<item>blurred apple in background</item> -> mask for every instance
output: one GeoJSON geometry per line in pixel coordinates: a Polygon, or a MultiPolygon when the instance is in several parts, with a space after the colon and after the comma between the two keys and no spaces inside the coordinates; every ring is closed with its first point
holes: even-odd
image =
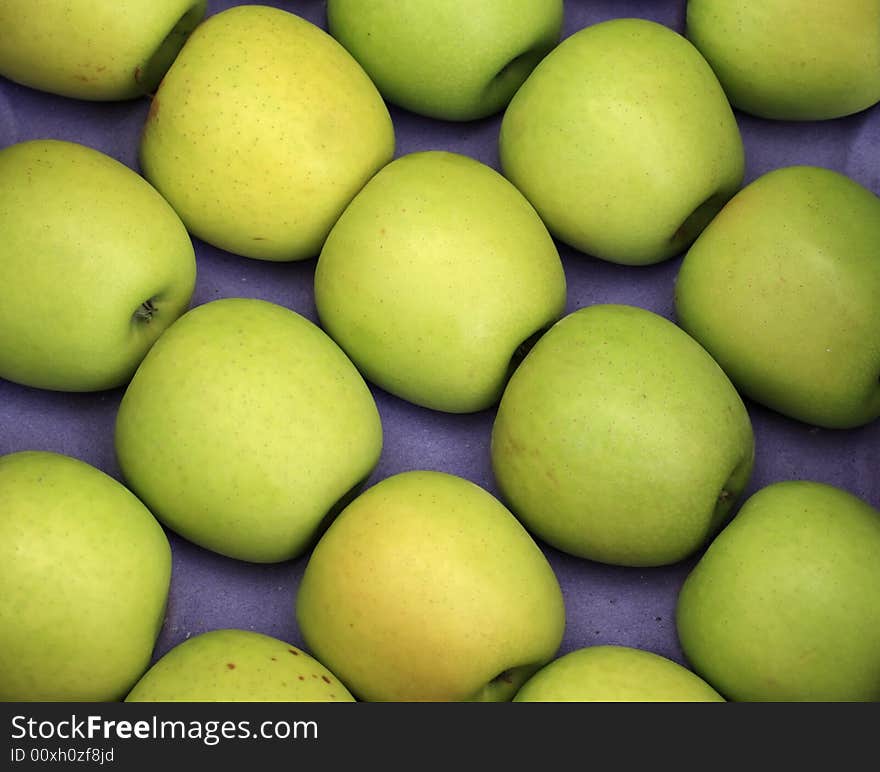
{"type": "Polygon", "coordinates": [[[54,140],[34,140],[11,145],[0,151],[0,377],[30,386],[67,391],[105,390],[126,383],[153,342],[190,305],[197,268],[191,240],[179,218],[164,199],[139,175],[113,158],[80,144],[54,140]]]}
{"type": "Polygon", "coordinates": [[[329,230],[347,204],[369,178],[394,156],[394,131],[388,111],[378,91],[354,59],[332,37],[312,23],[284,10],[263,6],[243,4],[209,17],[189,39],[158,89],[141,138],[140,161],[146,177],[164,194],[193,234],[219,248],[247,257],[285,261],[316,257],[329,230]]]}
{"type": "Polygon", "coordinates": [[[770,171],[746,187],[725,207],[686,254],[676,281],[675,306],[678,322],[711,353],[745,395],[788,416],[822,427],[847,428],[861,425],[880,417],[880,197],[837,171],[799,165],[770,171]]]}
{"type": "Polygon", "coordinates": [[[110,701],[122,699],[148,666],[163,620],[170,582],[171,552],[166,536],[155,518],[132,493],[108,475],[76,458],[42,451],[24,451],[0,456],[0,622],[0,701],[110,701]]]}
{"type": "Polygon", "coordinates": [[[563,267],[552,239],[532,207],[510,183],[491,168],[465,156],[444,152],[423,152],[400,157],[380,171],[353,200],[331,232],[319,257],[315,277],[316,306],[323,326],[355,362],[368,379],[397,396],[423,406],[458,413],[482,410],[498,401],[518,348],[557,319],[563,313],[567,296],[563,267]]]}
{"type": "Polygon", "coordinates": [[[387,477],[356,498],[326,531],[309,558],[296,598],[296,618],[309,650],[328,667],[361,699],[372,701],[509,701],[523,681],[554,656],[562,640],[565,621],[562,593],[552,569],[539,548],[513,516],[492,495],[470,481],[441,472],[413,471],[387,477]]]}
{"type": "Polygon", "coordinates": [[[278,639],[252,631],[224,629],[206,632],[187,639],[170,650],[145,673],[127,696],[126,702],[352,702],[353,698],[344,685],[325,667],[300,649],[278,639]]]}
{"type": "Polygon", "coordinates": [[[542,337],[514,373],[502,397],[492,430],[491,462],[503,499],[530,531],[553,546],[575,556],[626,566],[653,566],[674,563],[692,554],[720,529],[750,477],[754,456],[754,438],[748,413],[727,376],[699,344],[671,322],[645,309],[622,305],[594,305],[565,316],[542,337]]]}
{"type": "Polygon", "coordinates": [[[728,698],[741,701],[880,701],[880,513],[860,499],[839,488],[808,481],[783,481],[766,486],[748,499],[731,522],[712,543],[684,583],[677,604],[677,627],[683,651],[695,670],[728,698]]]}
{"type": "Polygon", "coordinates": [[[470,120],[488,116],[501,110],[536,65],[559,41],[563,19],[563,0],[484,0],[476,4],[470,0],[370,0],[330,0],[326,3],[329,32],[343,44],[364,68],[388,101],[422,115],[445,120],[470,120]]]}
{"type": "Polygon", "coordinates": [[[687,7],[687,36],[709,61],[734,106],[753,115],[773,119],[814,121],[842,117],[865,109],[880,101],[880,3],[875,0],[720,0],[689,0],[687,7]]]}
{"type": "Polygon", "coordinates": [[[4,0],[0,5],[0,29],[4,35],[0,47],[0,74],[23,85],[64,96],[89,100],[125,100],[153,92],[188,37],[205,16],[206,0],[128,0],[124,3],[95,0],[4,0]]]}
{"type": "Polygon", "coordinates": [[[603,645],[576,649],[544,666],[523,685],[514,698],[514,702],[724,702],[723,697],[701,678],[676,662],[651,652],[623,646],[603,645]]]}
{"type": "Polygon", "coordinates": [[[584,28],[562,41],[535,69],[511,101],[503,117],[498,142],[503,173],[526,195],[556,237],[584,253],[619,264],[653,264],[681,253],[740,186],[744,175],[744,151],[737,124],[725,94],[708,64],[690,42],[666,26],[642,19],[615,19],[584,28]]]}
{"type": "Polygon", "coordinates": [[[276,562],[296,557],[310,547],[339,502],[366,480],[378,461],[382,445],[382,427],[373,397],[351,361],[321,329],[297,313],[262,300],[226,298],[193,308],[165,333],[136,372],[121,401],[116,422],[116,451],[124,478],[161,521],[191,541],[225,555],[254,562],[276,562]]]}

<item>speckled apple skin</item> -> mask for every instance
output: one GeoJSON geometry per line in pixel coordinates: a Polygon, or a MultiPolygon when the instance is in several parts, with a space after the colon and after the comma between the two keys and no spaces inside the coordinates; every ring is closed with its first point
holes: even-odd
{"type": "Polygon", "coordinates": [[[178,215],[147,181],[117,160],[88,146],[73,142],[41,139],[13,144],[0,150],[0,310],[0,377],[37,388],[79,392],[105,390],[125,384],[155,340],[189,306],[197,276],[194,247],[178,215]],[[150,303],[149,315],[142,315],[143,304],[150,303]]]}
{"type": "Polygon", "coordinates": [[[354,698],[343,684],[324,666],[299,648],[278,639],[251,631],[226,629],[207,632],[186,640],[167,653],[149,669],[126,697],[127,702],[352,702],[354,698]]]}
{"type": "Polygon", "coordinates": [[[867,424],[880,415],[880,197],[837,171],[811,166],[791,166],[769,171],[742,190],[725,207],[691,247],[682,262],[675,285],[675,309],[678,322],[712,354],[742,392],[758,402],[809,425],[843,430],[867,424]]]}
{"type": "Polygon", "coordinates": [[[629,647],[604,645],[588,647],[572,651],[548,664],[530,678],[515,695],[514,702],[723,702],[724,698],[700,677],[678,663],[649,651],[629,647]]]}
{"type": "Polygon", "coordinates": [[[394,161],[378,173],[354,199],[330,233],[319,258],[315,274],[316,306],[323,326],[346,351],[368,379],[401,398],[433,409],[464,414],[485,409],[497,402],[515,361],[517,348],[561,317],[567,297],[564,270],[553,240],[530,204],[506,179],[487,166],[460,154],[436,152],[413,153],[394,161]]]}
{"type": "Polygon", "coordinates": [[[880,100],[880,4],[874,0],[837,0],[832,3],[804,3],[797,0],[688,0],[686,23],[687,35],[711,64],[733,105],[739,109],[760,117],[779,120],[814,121],[838,118],[864,110],[880,100]]]}
{"type": "Polygon", "coordinates": [[[226,298],[193,308],[166,331],[136,372],[121,401],[115,427],[116,450],[124,478],[161,521],[191,541],[225,555],[254,562],[275,562],[294,558],[310,547],[335,503],[367,478],[379,459],[383,430],[375,402],[362,377],[344,353],[319,327],[293,311],[265,301],[243,298],[226,298]]]}
{"type": "Polygon", "coordinates": [[[372,82],[345,49],[320,28],[293,13],[265,6],[245,5],[213,15],[196,29],[160,84],[144,127],[140,147],[140,162],[145,175],[169,201],[194,235],[224,250],[252,258],[286,261],[316,257],[333,223],[367,179],[393,157],[395,132],[386,106],[372,82]]]}
{"type": "Polygon", "coordinates": [[[564,39],[536,68],[514,96],[504,114],[499,132],[499,151],[502,170],[535,207],[553,235],[582,252],[615,263],[642,265],[660,262],[680,253],[743,183],[744,149],[737,122],[723,91],[710,67],[691,43],[668,27],[643,19],[615,19],[587,27],[564,39]]]}
{"type": "Polygon", "coordinates": [[[657,566],[684,560],[719,530],[749,480],[754,460],[754,439],[750,418],[739,395],[718,365],[696,341],[671,322],[642,308],[607,303],[582,309],[563,318],[541,338],[513,375],[503,395],[492,430],[491,453],[493,467],[504,501],[533,533],[555,547],[576,556],[625,566],[657,566]]]}
{"type": "Polygon", "coordinates": [[[752,495],[727,527],[715,539],[684,582],[677,604],[676,624],[683,651],[694,669],[729,699],[740,701],[880,701],[880,512],[857,497],[832,485],[796,480],[773,483],[752,495]]]}
{"type": "Polygon", "coordinates": [[[356,57],[388,101],[417,113],[439,119],[462,121],[484,118],[502,109],[538,62],[558,43],[563,21],[563,3],[559,0],[513,0],[474,3],[470,0],[429,0],[401,3],[397,0],[382,0],[365,3],[360,0],[329,0],[327,7],[328,30],[356,57]]]}
{"type": "Polygon", "coordinates": [[[358,698],[370,701],[501,701],[511,699],[519,685],[557,652],[563,632],[565,613],[561,590],[552,569],[534,541],[505,507],[481,487],[456,476],[432,471],[410,471],[385,479],[354,500],[328,529],[310,556],[296,599],[296,618],[309,650],[336,673],[358,698]]]}
{"type": "Polygon", "coordinates": [[[107,3],[91,0],[72,3],[65,0],[5,0],[0,6],[0,27],[4,32],[3,45],[0,49],[0,74],[26,86],[75,99],[105,101],[133,99],[153,90],[190,32],[205,17],[206,0],[129,0],[125,3],[107,3]]]}
{"type": "Polygon", "coordinates": [[[0,701],[120,701],[149,665],[155,642],[163,623],[171,571],[171,551],[163,529],[141,502],[119,482],[83,461],[59,454],[39,451],[21,451],[0,457],[0,623],[0,701]]]}

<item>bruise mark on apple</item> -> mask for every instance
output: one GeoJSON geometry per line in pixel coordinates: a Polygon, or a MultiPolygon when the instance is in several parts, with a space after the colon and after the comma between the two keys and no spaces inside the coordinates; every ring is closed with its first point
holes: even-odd
{"type": "Polygon", "coordinates": [[[134,74],[134,79],[136,83],[140,84],[142,80],[142,67],[139,65],[135,67],[134,74]]]}
{"type": "Polygon", "coordinates": [[[234,663],[230,662],[226,665],[229,670],[233,670],[237,667],[236,666],[234,663]]]}
{"type": "Polygon", "coordinates": [[[299,652],[292,648],[290,648],[289,647],[288,652],[295,656],[299,656],[299,652]]]}
{"type": "Polygon", "coordinates": [[[330,677],[329,679],[326,675],[322,675],[321,677],[323,681],[324,681],[328,684],[330,684],[332,683],[330,677]]]}

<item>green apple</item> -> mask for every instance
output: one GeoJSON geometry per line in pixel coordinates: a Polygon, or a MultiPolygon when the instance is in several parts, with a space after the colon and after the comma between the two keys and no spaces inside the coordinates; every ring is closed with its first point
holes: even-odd
{"type": "Polygon", "coordinates": [[[192,234],[222,249],[251,258],[286,261],[316,257],[330,229],[347,204],[371,176],[394,156],[394,132],[389,113],[378,91],[359,65],[335,39],[309,21],[281,9],[245,4],[211,16],[191,35],[159,87],[141,137],[140,160],[145,175],[172,204],[192,234]]]}
{"type": "Polygon", "coordinates": [[[150,664],[153,648],[163,622],[171,574],[171,549],[161,526],[139,500],[121,484],[93,466],[71,457],[43,451],[23,451],[0,456],[0,611],[0,702],[120,701],[150,664]]]}
{"type": "Polygon", "coordinates": [[[700,677],[681,665],[665,657],[641,649],[612,645],[601,645],[574,650],[544,666],[523,685],[514,697],[514,702],[723,702],[724,698],[700,677]]]}
{"type": "Polygon", "coordinates": [[[300,649],[273,637],[245,630],[225,629],[206,632],[188,639],[171,649],[146,672],[127,696],[126,702],[352,702],[354,699],[347,689],[327,668],[300,649]]]}
{"type": "Polygon", "coordinates": [[[470,0],[375,0],[365,3],[360,0],[330,0],[326,3],[329,32],[343,44],[368,73],[386,99],[411,111],[434,118],[450,120],[469,120],[486,117],[503,109],[534,67],[559,42],[564,12],[562,0],[493,0],[474,3],[470,0]]]}
{"type": "Polygon", "coordinates": [[[438,410],[460,413],[482,410],[497,402],[519,348],[555,321],[565,311],[566,277],[554,242],[532,207],[502,175],[471,158],[447,152],[434,151],[404,155],[381,170],[352,201],[332,230],[320,254],[315,275],[315,300],[322,324],[370,380],[403,399],[438,410]]]}
{"type": "Polygon", "coordinates": [[[722,89],[707,62],[686,39],[669,28],[647,20],[623,18],[588,26],[565,39],[537,66],[508,105],[500,127],[499,150],[503,172],[529,199],[555,236],[580,251],[611,262],[636,265],[656,263],[681,253],[741,185],[744,172],[744,153],[738,125],[722,89]]]}
{"type": "Polygon", "coordinates": [[[880,197],[842,174],[818,167],[796,166],[774,170],[753,181],[727,205],[690,249],[681,265],[675,288],[675,306],[678,322],[709,351],[745,395],[785,415],[825,428],[849,428],[869,423],[880,414],[880,197]]]}
{"type": "Polygon", "coordinates": [[[3,42],[0,46],[0,75],[30,87],[69,97],[90,100],[122,100],[137,97],[154,90],[190,34],[205,16],[206,0],[128,0],[124,3],[95,0],[3,0],[0,4],[0,27],[3,31],[3,42]]]}
{"type": "Polygon", "coordinates": [[[755,442],[748,412],[726,375],[701,346],[673,323],[650,311],[626,305],[594,305],[567,315],[543,336],[515,371],[500,401],[491,436],[491,463],[504,501],[532,532],[551,545],[573,555],[607,563],[631,566],[657,566],[682,560],[703,545],[721,527],[751,475],[755,442]]]}
{"type": "Polygon", "coordinates": [[[275,562],[297,557],[311,545],[336,506],[365,481],[379,460],[383,430],[372,394],[352,363],[322,330],[298,313],[259,299],[226,298],[195,307],[170,327],[148,354],[125,391],[117,414],[115,438],[118,459],[124,478],[161,521],[192,542],[225,555],[254,562],[275,562]]]}
{"type": "Polygon", "coordinates": [[[116,387],[128,381],[136,367],[158,336],[188,307],[194,289],[196,265],[192,242],[179,218],[164,199],[145,180],[123,164],[91,148],[71,142],[35,139],[0,149],[0,308],[0,377],[38,388],[72,391],[91,391],[116,387]]]}
{"type": "Polygon", "coordinates": [[[807,481],[785,481],[769,485],[751,496],[728,526],[715,539],[685,581],[678,598],[676,624],[683,651],[695,670],[728,698],[740,701],[880,701],[880,512],[853,494],[826,484],[807,481]]]}
{"type": "Polygon", "coordinates": [[[734,106],[753,115],[773,119],[814,121],[840,117],[866,109],[880,100],[880,4],[874,0],[840,0],[804,3],[800,0],[689,0],[687,7],[687,35],[710,63],[734,106]]]}
{"type": "Polygon", "coordinates": [[[523,681],[554,656],[561,642],[565,621],[562,593],[551,566],[527,532],[498,500],[471,481],[442,472],[410,471],[387,477],[357,497],[328,528],[309,558],[296,598],[296,617],[308,649],[337,675],[357,697],[370,701],[509,701],[523,681]]]}

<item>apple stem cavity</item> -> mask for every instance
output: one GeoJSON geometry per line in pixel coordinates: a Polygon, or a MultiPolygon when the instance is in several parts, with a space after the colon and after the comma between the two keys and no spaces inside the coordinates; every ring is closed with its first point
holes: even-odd
{"type": "Polygon", "coordinates": [[[719,193],[710,196],[697,206],[691,213],[678,227],[671,237],[670,242],[683,249],[690,245],[712,220],[724,205],[726,201],[726,197],[719,193]]]}
{"type": "Polygon", "coordinates": [[[507,372],[506,380],[509,380],[513,374],[531,350],[542,336],[549,330],[552,325],[548,325],[534,332],[517,346],[510,359],[507,372]]]}
{"type": "Polygon", "coordinates": [[[538,63],[549,51],[551,47],[545,46],[536,46],[521,53],[512,58],[499,69],[486,88],[486,93],[499,94],[505,94],[507,99],[512,95],[512,91],[519,87],[525,80],[538,63]]]}
{"type": "Polygon", "coordinates": [[[471,701],[488,702],[510,701],[525,681],[539,669],[539,665],[533,663],[503,670],[494,677],[473,697],[471,701]]]}
{"type": "Polygon", "coordinates": [[[530,57],[531,52],[527,51],[516,56],[507,62],[496,74],[493,79],[495,81],[503,80],[519,69],[520,65],[525,65],[530,57]]]}
{"type": "Polygon", "coordinates": [[[135,68],[134,75],[135,80],[145,94],[154,94],[165,74],[176,58],[185,43],[191,34],[204,18],[204,10],[203,3],[192,3],[188,10],[180,17],[148,60],[135,68]]]}

